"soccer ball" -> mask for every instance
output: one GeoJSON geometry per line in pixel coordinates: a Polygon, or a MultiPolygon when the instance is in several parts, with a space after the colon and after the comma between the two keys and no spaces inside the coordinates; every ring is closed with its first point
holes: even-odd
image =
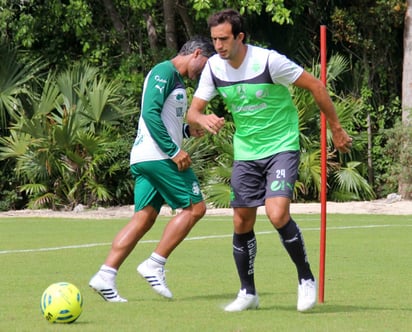
{"type": "Polygon", "coordinates": [[[82,312],[83,304],[83,298],[78,288],[72,284],[67,282],[59,282],[50,285],[43,293],[40,305],[43,316],[51,323],[73,323],[79,317],[82,312]]]}

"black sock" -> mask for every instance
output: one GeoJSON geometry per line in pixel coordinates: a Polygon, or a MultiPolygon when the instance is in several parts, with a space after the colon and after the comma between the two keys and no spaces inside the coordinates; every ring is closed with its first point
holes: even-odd
{"type": "Polygon", "coordinates": [[[255,285],[254,280],[254,263],[257,251],[257,244],[255,236],[253,229],[251,232],[243,234],[238,234],[234,233],[233,238],[233,254],[237,269],[241,284],[241,289],[246,289],[246,293],[255,295],[256,293],[255,285]]]}
{"type": "Polygon", "coordinates": [[[314,280],[314,277],[311,271],[307,256],[304,242],[303,237],[300,230],[298,226],[294,221],[295,220],[290,219],[286,225],[280,229],[278,231],[282,243],[292,260],[295,264],[297,269],[299,284],[302,279],[310,279],[314,280]]]}

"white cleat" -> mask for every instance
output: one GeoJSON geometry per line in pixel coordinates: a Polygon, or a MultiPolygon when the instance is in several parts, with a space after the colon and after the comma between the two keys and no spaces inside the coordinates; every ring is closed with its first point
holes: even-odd
{"type": "Polygon", "coordinates": [[[110,283],[105,280],[98,274],[97,274],[92,277],[92,278],[89,283],[89,286],[101,296],[105,301],[112,302],[127,302],[127,299],[123,298],[119,295],[115,284],[110,283]]]}
{"type": "Polygon", "coordinates": [[[238,294],[236,299],[225,307],[224,310],[228,312],[236,312],[253,309],[257,309],[259,305],[259,301],[258,296],[259,295],[247,294],[245,289],[242,290],[240,290],[238,294]]]}
{"type": "Polygon", "coordinates": [[[317,298],[317,290],[316,281],[310,279],[306,280],[301,278],[301,282],[298,286],[298,295],[297,310],[301,312],[303,312],[313,308],[315,306],[317,298]]]}
{"type": "Polygon", "coordinates": [[[147,260],[140,264],[137,268],[137,272],[148,282],[155,292],[162,296],[166,298],[171,299],[173,296],[166,283],[165,275],[165,271],[163,267],[155,268],[151,267],[147,264],[147,260]]]}

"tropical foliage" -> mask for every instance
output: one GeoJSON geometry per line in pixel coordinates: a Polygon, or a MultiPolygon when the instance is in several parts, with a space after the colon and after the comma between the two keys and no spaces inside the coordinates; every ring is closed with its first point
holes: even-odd
{"type": "MultiPolygon", "coordinates": [[[[0,171],[0,209],[17,208],[27,205],[71,208],[77,204],[95,205],[131,203],[132,185],[128,169],[129,149],[134,137],[143,79],[154,63],[171,57],[189,36],[208,33],[205,20],[211,12],[227,7],[235,8],[245,15],[250,28],[248,38],[251,42],[276,49],[319,76],[319,26],[324,23],[328,28],[328,85],[341,120],[354,139],[354,145],[350,155],[335,152],[328,134],[328,199],[337,200],[367,199],[384,196],[397,190],[395,183],[400,179],[409,182],[407,163],[408,135],[402,150],[388,150],[394,136],[390,131],[401,117],[401,82],[403,27],[406,4],[403,0],[350,2],[344,1],[300,1],[289,2],[281,0],[226,1],[216,0],[103,0],[54,0],[43,2],[32,0],[0,0],[0,155],[2,167],[0,171]]],[[[230,193],[229,184],[232,160],[231,138],[234,130],[230,115],[219,100],[214,100],[209,110],[225,116],[228,124],[218,136],[187,141],[185,146],[192,155],[195,169],[202,182],[203,189],[210,203],[216,206],[227,206],[230,193]]],[[[304,91],[291,88],[299,112],[301,135],[301,161],[295,193],[295,200],[306,201],[319,200],[320,182],[319,111],[311,95],[304,91]]],[[[194,83],[189,82],[189,95],[193,92],[194,83]]],[[[405,133],[397,127],[396,133],[405,133]]]]}
{"type": "Polygon", "coordinates": [[[129,142],[117,128],[120,119],[129,116],[136,111],[131,101],[123,98],[119,93],[121,83],[109,82],[97,69],[86,64],[77,64],[57,75],[49,75],[44,82],[41,94],[33,101],[31,110],[27,111],[23,108],[17,108],[14,112],[9,135],[0,139],[2,146],[0,150],[1,159],[12,158],[16,160],[15,171],[21,182],[20,190],[29,197],[29,207],[71,208],[80,203],[94,205],[108,201],[112,202],[122,197],[115,197],[126,189],[130,192],[132,184],[127,174],[129,142]],[[119,177],[124,180],[118,182],[119,177]]]}

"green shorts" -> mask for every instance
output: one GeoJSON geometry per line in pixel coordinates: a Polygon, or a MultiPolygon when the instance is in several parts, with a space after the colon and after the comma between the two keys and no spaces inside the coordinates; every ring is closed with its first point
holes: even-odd
{"type": "Polygon", "coordinates": [[[163,204],[166,203],[173,209],[189,207],[193,203],[198,203],[204,200],[200,188],[199,181],[191,168],[179,172],[177,166],[171,159],[163,160],[141,162],[131,165],[131,171],[135,180],[134,195],[135,212],[139,211],[148,205],[152,205],[159,213],[163,204]]]}

